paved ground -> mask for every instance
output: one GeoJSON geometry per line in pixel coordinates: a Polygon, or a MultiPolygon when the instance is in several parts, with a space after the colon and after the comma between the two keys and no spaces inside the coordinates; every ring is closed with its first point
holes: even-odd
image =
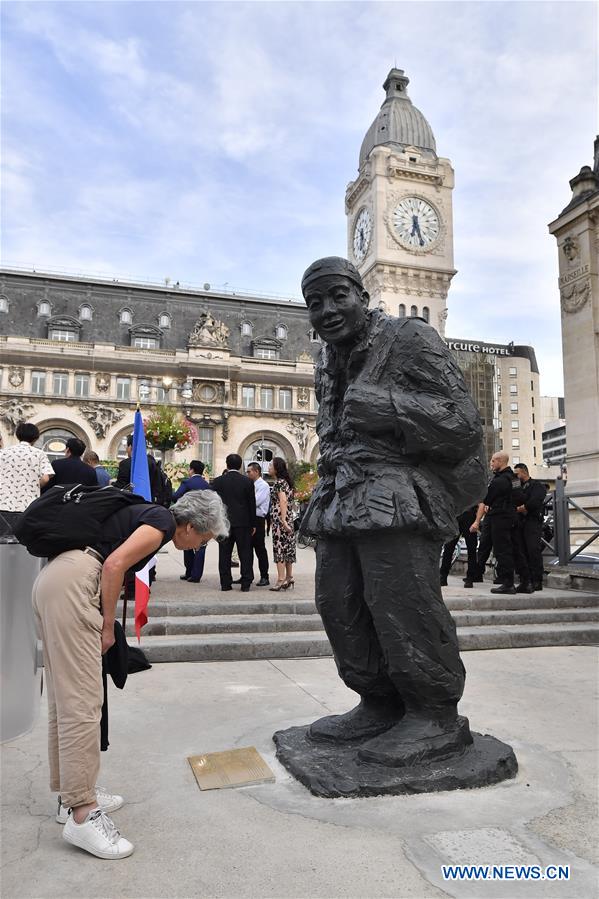
{"type": "MultiPolygon", "coordinates": [[[[161,552],[158,556],[157,574],[158,578],[152,589],[152,597],[156,599],[181,601],[195,599],[225,597],[229,599],[241,591],[239,586],[233,586],[234,593],[221,594],[218,570],[218,545],[213,541],[207,546],[205,569],[202,581],[198,584],[190,584],[179,580],[179,576],[184,572],[183,554],[169,544],[166,552],[161,552]]],[[[313,549],[297,547],[297,563],[294,567],[295,584],[293,590],[279,595],[297,599],[314,598],[314,584],[315,554],[313,549]]],[[[253,584],[249,594],[243,594],[244,598],[257,599],[271,599],[278,595],[268,591],[268,587],[258,588],[253,584]]],[[[275,585],[277,577],[275,564],[272,560],[272,542],[267,537],[271,586],[275,585]]],[[[240,576],[238,567],[231,570],[234,580],[240,576]]],[[[259,578],[258,567],[254,565],[255,580],[259,578]]]]}
{"type": "Polygon", "coordinates": [[[461,709],[476,730],[489,732],[514,745],[521,766],[517,779],[484,790],[362,800],[318,800],[291,779],[274,758],[271,734],[280,727],[307,722],[330,710],[343,711],[353,704],[353,695],[340,683],[331,659],[160,665],[131,677],[123,692],[111,691],[111,748],[103,757],[102,784],[126,795],[128,803],[114,818],[138,848],[131,858],[115,862],[99,861],[62,842],[47,787],[44,712],[32,732],[2,747],[2,851],[1,894],[8,899],[41,899],[47,897],[255,897],[394,897],[471,897],[475,899],[525,897],[593,899],[597,894],[597,821],[594,803],[597,792],[597,653],[593,647],[561,647],[467,653],[468,682],[461,709]],[[187,755],[255,744],[273,767],[277,783],[234,790],[200,792],[186,760],[187,755]],[[571,865],[571,882],[443,883],[440,866],[444,863],[571,865]]]}

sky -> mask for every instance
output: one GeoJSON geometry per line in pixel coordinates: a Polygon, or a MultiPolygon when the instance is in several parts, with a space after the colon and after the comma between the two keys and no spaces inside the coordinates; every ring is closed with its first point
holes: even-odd
{"type": "Polygon", "coordinates": [[[361,140],[384,100],[382,84],[391,66],[403,68],[410,79],[409,96],[432,125],[439,155],[450,159],[455,170],[454,211],[455,276],[448,296],[448,336],[535,346],[541,373],[541,393],[554,395],[563,393],[556,243],[546,227],[570,201],[569,180],[591,161],[597,125],[597,5],[589,2],[204,2],[4,2],[2,6],[2,251],[5,264],[151,280],[231,287],[300,298],[300,276],[310,262],[324,255],[346,255],[345,188],[356,177],[361,140]]]}

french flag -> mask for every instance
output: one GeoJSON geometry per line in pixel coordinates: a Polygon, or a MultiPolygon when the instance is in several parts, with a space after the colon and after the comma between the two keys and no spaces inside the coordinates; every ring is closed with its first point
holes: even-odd
{"type": "MultiPolygon", "coordinates": [[[[133,486],[133,491],[147,500],[152,501],[145,434],[141,412],[138,408],[135,414],[134,424],[130,479],[133,486]]],[[[154,556],[141,570],[135,572],[135,631],[139,642],[142,627],[146,624],[148,619],[146,612],[150,595],[150,586],[149,571],[157,563],[154,556]]]]}

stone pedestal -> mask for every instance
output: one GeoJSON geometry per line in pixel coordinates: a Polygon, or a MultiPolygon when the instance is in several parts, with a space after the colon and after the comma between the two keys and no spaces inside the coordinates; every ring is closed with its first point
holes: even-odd
{"type": "Polygon", "coordinates": [[[338,744],[316,743],[309,738],[308,725],[275,732],[273,737],[279,761],[315,796],[326,798],[352,798],[433,792],[489,786],[517,775],[518,763],[511,747],[489,735],[472,733],[473,742],[462,750],[442,759],[434,759],[419,765],[396,767],[367,763],[358,758],[361,742],[338,744]]]}

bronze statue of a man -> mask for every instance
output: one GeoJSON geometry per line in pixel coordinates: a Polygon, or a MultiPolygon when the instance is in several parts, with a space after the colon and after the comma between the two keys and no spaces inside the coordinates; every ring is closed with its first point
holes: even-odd
{"type": "Polygon", "coordinates": [[[317,429],[320,445],[319,480],[302,524],[302,532],[317,538],[316,602],[330,641],[341,679],[362,697],[358,706],[346,714],[321,718],[312,724],[307,734],[312,741],[336,743],[360,741],[358,756],[363,762],[402,766],[445,755],[472,742],[467,720],[457,715],[457,704],[463,693],[465,674],[459,653],[455,626],[443,602],[438,579],[441,545],[456,533],[456,517],[484,493],[486,471],[478,456],[483,435],[479,416],[456,362],[438,333],[420,318],[394,319],[378,309],[368,310],[369,298],[357,269],[343,258],[331,257],[314,262],[303,275],[302,288],[311,324],[325,344],[316,371],[316,392],[319,403],[317,429]]]}

